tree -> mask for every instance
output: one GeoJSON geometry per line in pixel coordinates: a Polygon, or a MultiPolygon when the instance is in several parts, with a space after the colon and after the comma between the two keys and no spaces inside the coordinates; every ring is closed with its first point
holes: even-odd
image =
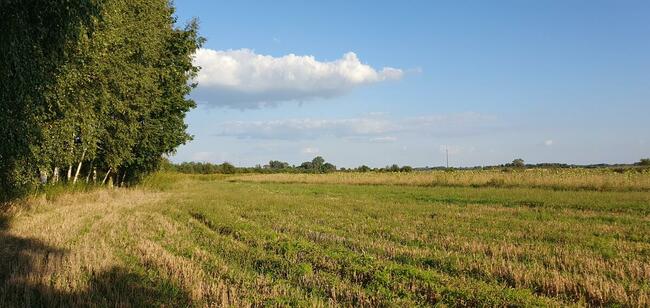
{"type": "Polygon", "coordinates": [[[324,173],[332,172],[337,170],[336,166],[330,163],[325,162],[322,166],[321,165],[320,171],[324,173]]]}
{"type": "Polygon", "coordinates": [[[525,163],[523,159],[519,158],[515,159],[514,159],[512,163],[512,166],[517,168],[521,168],[525,167],[525,163]]]}
{"type": "Polygon", "coordinates": [[[325,162],[325,160],[320,156],[318,156],[314,158],[311,163],[312,163],[312,169],[316,170],[320,170],[322,166],[325,162]]]}
{"type": "Polygon", "coordinates": [[[386,171],[393,172],[398,172],[400,171],[400,167],[396,164],[394,164],[386,168],[388,170],[386,171]]]}
{"type": "Polygon", "coordinates": [[[225,174],[232,174],[236,173],[237,170],[235,166],[227,162],[225,162],[220,165],[221,172],[225,174]]]}
{"type": "Polygon", "coordinates": [[[400,168],[400,172],[412,172],[413,170],[414,169],[410,166],[403,166],[400,168]]]}
{"type": "Polygon", "coordinates": [[[298,167],[305,170],[310,170],[314,169],[313,163],[311,162],[304,162],[298,167]]]}
{"type": "Polygon", "coordinates": [[[650,166],[650,158],[643,158],[645,159],[640,159],[640,160],[637,164],[637,165],[644,166],[650,166]]]}
{"type": "Polygon", "coordinates": [[[289,165],[287,162],[283,162],[276,160],[271,160],[269,163],[269,167],[272,169],[284,169],[289,167],[289,165]]]}
{"type": "Polygon", "coordinates": [[[371,168],[365,165],[362,165],[357,168],[357,171],[362,172],[367,172],[371,171],[371,168]]]}
{"type": "Polygon", "coordinates": [[[0,196],[9,198],[25,193],[34,185],[37,174],[46,179],[49,173],[55,178],[63,172],[69,180],[74,173],[75,182],[81,171],[92,172],[98,167],[114,178],[113,182],[136,181],[144,175],[160,167],[162,156],[173,152],[176,147],[192,138],[185,131],[185,113],[196,105],[186,97],[194,86],[188,82],[198,70],[192,63],[192,55],[203,41],[198,35],[196,22],[192,22],[184,28],[177,28],[172,8],[168,0],[34,0],[30,1],[4,1],[0,3],[0,68],[0,133],[4,141],[0,145],[0,196]]]}

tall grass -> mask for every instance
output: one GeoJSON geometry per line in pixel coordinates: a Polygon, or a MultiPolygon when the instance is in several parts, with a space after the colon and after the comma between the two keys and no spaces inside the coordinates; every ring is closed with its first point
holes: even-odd
{"type": "Polygon", "coordinates": [[[365,173],[351,172],[342,172],[313,175],[309,174],[259,174],[238,176],[231,179],[233,181],[243,181],[277,183],[347,184],[434,186],[488,187],[525,187],[558,189],[562,190],[641,191],[650,191],[650,171],[646,170],[618,172],[607,169],[530,169],[504,172],[500,170],[460,170],[451,172],[443,171],[412,172],[406,173],[385,173],[369,172],[365,173]]]}

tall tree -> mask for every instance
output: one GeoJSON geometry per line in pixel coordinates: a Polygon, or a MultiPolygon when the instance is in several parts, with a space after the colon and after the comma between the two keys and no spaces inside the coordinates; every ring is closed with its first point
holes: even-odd
{"type": "Polygon", "coordinates": [[[0,148],[0,195],[6,199],[24,193],[36,181],[36,176],[62,172],[76,177],[91,162],[116,180],[127,179],[134,181],[159,166],[162,155],[173,152],[176,147],[191,138],[185,131],[184,115],[196,104],[186,98],[193,85],[188,83],[198,70],[192,64],[192,56],[203,40],[198,36],[196,21],[177,29],[171,4],[166,0],[4,0],[0,5],[0,68],[0,133],[3,138],[0,148]]]}

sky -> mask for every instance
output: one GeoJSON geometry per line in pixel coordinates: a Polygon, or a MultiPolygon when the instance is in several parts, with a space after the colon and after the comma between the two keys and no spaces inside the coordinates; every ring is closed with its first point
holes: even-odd
{"type": "Polygon", "coordinates": [[[193,18],[199,19],[200,34],[208,40],[193,58],[201,70],[195,80],[199,85],[190,95],[199,105],[187,115],[188,132],[195,137],[171,157],[173,161],[229,162],[239,166],[253,166],[277,159],[297,165],[318,155],[340,167],[406,165],[419,167],[444,165],[447,150],[452,167],[503,164],[519,157],[530,163],[555,162],[579,164],[633,162],[650,155],[650,1],[345,1],[216,1],[176,0],[175,4],[179,27],[193,18]]]}

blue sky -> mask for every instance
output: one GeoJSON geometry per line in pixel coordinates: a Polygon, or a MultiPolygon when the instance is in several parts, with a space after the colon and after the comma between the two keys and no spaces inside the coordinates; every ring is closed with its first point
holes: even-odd
{"type": "Polygon", "coordinates": [[[449,148],[451,165],[464,166],[499,164],[520,157],[529,162],[604,163],[631,162],[650,155],[650,2],[646,1],[337,1],[207,1],[185,0],[176,2],[179,24],[195,16],[200,22],[200,33],[208,40],[195,59],[203,68],[196,91],[191,95],[200,105],[188,115],[189,132],[196,137],[173,156],[173,161],[225,161],[250,167],[276,158],[296,165],[319,154],[342,168],[361,165],[382,166],[394,163],[416,166],[443,166],[445,149],[449,148]]]}

